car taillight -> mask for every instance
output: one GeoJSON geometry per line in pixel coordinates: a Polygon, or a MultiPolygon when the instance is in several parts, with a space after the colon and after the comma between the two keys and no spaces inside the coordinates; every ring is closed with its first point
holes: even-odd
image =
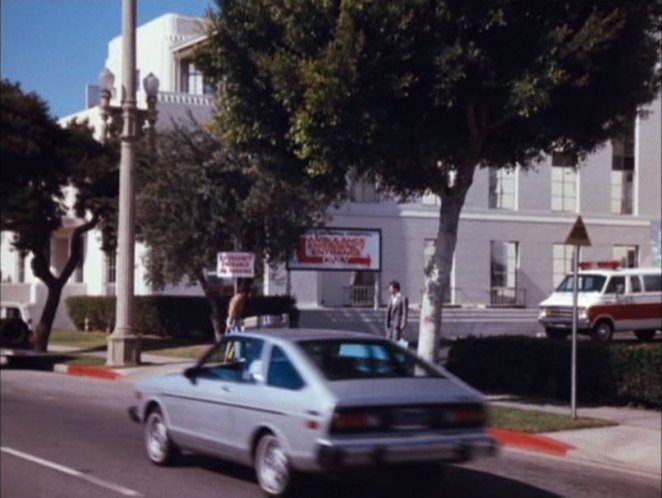
{"type": "Polygon", "coordinates": [[[485,409],[482,405],[457,405],[444,408],[443,413],[443,425],[452,426],[481,426],[486,424],[487,416],[485,409]]]}
{"type": "Polygon", "coordinates": [[[381,417],[377,414],[368,412],[352,411],[345,412],[339,411],[334,414],[331,426],[331,432],[338,433],[347,433],[377,430],[383,428],[383,422],[381,417]]]}

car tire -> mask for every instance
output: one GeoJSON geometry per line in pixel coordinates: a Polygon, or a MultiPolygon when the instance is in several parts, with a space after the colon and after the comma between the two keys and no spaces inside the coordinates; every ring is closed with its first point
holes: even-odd
{"type": "Polygon", "coordinates": [[[260,488],[264,491],[267,496],[274,498],[282,498],[290,495],[294,486],[294,475],[287,456],[281,444],[273,433],[266,433],[260,439],[257,445],[255,453],[254,464],[256,475],[260,488]]]}
{"type": "Polygon", "coordinates": [[[4,323],[2,327],[2,345],[7,347],[20,348],[29,348],[30,344],[30,332],[28,326],[21,319],[11,319],[4,323]]]}
{"type": "Polygon", "coordinates": [[[591,335],[591,339],[595,342],[600,343],[607,343],[611,341],[613,334],[613,327],[609,321],[605,320],[601,320],[593,327],[591,335]]]}
{"type": "Polygon", "coordinates": [[[146,418],[144,426],[144,438],[145,446],[148,457],[152,463],[161,466],[171,465],[175,461],[179,454],[179,450],[169,436],[165,418],[158,408],[151,411],[146,418]]]}
{"type": "Polygon", "coordinates": [[[546,337],[550,339],[557,340],[566,340],[569,334],[567,331],[550,328],[546,328],[545,331],[546,337]]]}
{"type": "Polygon", "coordinates": [[[634,332],[634,333],[637,338],[638,339],[642,341],[650,341],[654,338],[656,331],[657,330],[651,329],[649,330],[639,330],[634,332]]]}

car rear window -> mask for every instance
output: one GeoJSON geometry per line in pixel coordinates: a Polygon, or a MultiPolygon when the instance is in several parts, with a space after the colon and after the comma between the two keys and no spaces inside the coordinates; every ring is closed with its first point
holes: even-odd
{"type": "Polygon", "coordinates": [[[657,292],[662,291],[662,275],[644,275],[643,280],[644,278],[644,287],[647,292],[657,292]]]}
{"type": "Polygon", "coordinates": [[[300,342],[300,346],[328,380],[353,380],[373,378],[403,378],[426,377],[444,377],[441,374],[411,353],[387,341],[377,340],[354,340],[350,339],[342,340],[334,339],[332,340],[310,340],[300,342]]]}

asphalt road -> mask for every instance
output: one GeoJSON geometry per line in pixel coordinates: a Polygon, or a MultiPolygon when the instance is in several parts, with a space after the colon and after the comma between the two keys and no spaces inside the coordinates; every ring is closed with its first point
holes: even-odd
{"type": "MultiPolygon", "coordinates": [[[[125,383],[73,377],[51,373],[2,369],[1,376],[1,407],[0,428],[1,436],[0,495],[4,498],[73,497],[119,497],[124,496],[173,498],[178,497],[197,498],[202,497],[249,498],[262,496],[250,469],[202,456],[187,455],[175,468],[158,468],[148,462],[143,452],[141,428],[127,419],[126,408],[132,401],[132,387],[125,383]]],[[[532,454],[507,451],[501,457],[482,460],[463,466],[452,466],[447,469],[442,490],[411,490],[405,496],[461,498],[476,497],[542,498],[563,497],[624,497],[659,498],[661,483],[651,478],[532,454]]],[[[368,479],[364,477],[348,483],[316,479],[307,481],[300,494],[301,498],[390,498],[399,483],[378,478],[368,479]]]]}

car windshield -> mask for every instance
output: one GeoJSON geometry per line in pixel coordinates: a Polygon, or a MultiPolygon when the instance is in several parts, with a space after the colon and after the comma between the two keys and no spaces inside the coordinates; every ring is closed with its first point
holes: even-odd
{"type": "Polygon", "coordinates": [[[300,342],[300,346],[328,380],[350,380],[376,378],[444,377],[411,353],[389,342],[380,340],[332,339],[334,340],[308,340],[300,342]]]}
{"type": "MultiPolygon", "coordinates": [[[[578,280],[578,292],[600,292],[602,289],[606,280],[606,277],[601,275],[579,275],[578,280]]],[[[567,276],[562,282],[557,289],[557,292],[573,292],[573,286],[574,276],[567,276]]]]}

